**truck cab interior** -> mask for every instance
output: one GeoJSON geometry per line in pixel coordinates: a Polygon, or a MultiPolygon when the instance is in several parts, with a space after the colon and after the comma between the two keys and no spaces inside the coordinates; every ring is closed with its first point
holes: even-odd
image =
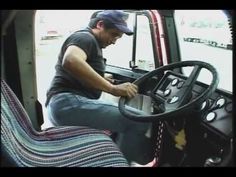
{"type": "MultiPolygon", "coordinates": [[[[106,61],[106,74],[112,76],[116,83],[133,82],[139,86],[139,92],[137,96],[130,100],[124,97],[115,97],[103,92],[102,99],[112,100],[118,104],[120,112],[128,119],[141,122],[153,122],[149,132],[153,145],[153,155],[157,160],[155,167],[230,167],[235,166],[233,155],[234,144],[233,119],[233,53],[233,45],[232,41],[233,27],[232,22],[233,10],[126,10],[129,15],[128,25],[134,30],[134,35],[124,37],[115,45],[104,50],[104,57],[106,61]],[[144,111],[146,115],[137,115],[125,110],[125,104],[144,111]]],[[[61,43],[66,37],[78,28],[85,25],[89,18],[97,11],[82,10],[51,10],[2,10],[1,57],[1,167],[13,166],[28,167],[38,166],[45,167],[53,166],[106,167],[129,167],[127,161],[116,145],[115,138],[107,132],[86,127],[74,126],[52,127],[47,118],[45,103],[46,91],[53,76],[55,64],[61,43]],[[69,29],[64,29],[62,23],[56,25],[57,21],[70,21],[77,14],[81,20],[76,26],[65,25],[69,29]],[[51,20],[47,18],[51,13],[51,20]]]]}

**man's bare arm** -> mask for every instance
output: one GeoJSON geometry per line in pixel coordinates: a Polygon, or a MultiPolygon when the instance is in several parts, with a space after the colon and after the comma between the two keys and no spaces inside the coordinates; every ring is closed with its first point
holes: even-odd
{"type": "Polygon", "coordinates": [[[101,76],[86,62],[87,58],[87,56],[85,52],[80,48],[76,46],[70,45],[67,49],[64,55],[62,66],[75,77],[82,81],[83,82],[89,87],[103,91],[112,94],[116,96],[123,96],[134,97],[137,92],[137,86],[131,83],[125,83],[118,85],[114,85],[112,84],[101,76]]]}

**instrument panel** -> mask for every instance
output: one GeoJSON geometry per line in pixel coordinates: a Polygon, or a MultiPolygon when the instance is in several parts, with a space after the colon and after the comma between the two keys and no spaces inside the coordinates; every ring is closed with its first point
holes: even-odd
{"type": "MultiPolygon", "coordinates": [[[[216,131],[214,132],[220,134],[227,139],[233,137],[232,132],[232,94],[226,92],[221,90],[217,89],[211,96],[200,105],[196,108],[201,114],[201,122],[203,126],[211,131],[216,131]]],[[[163,97],[163,99],[168,100],[175,98],[176,93],[181,89],[186,79],[186,77],[180,74],[175,73],[171,71],[167,71],[169,72],[163,80],[160,85],[158,85],[156,89],[154,89],[156,94],[163,97]]],[[[208,87],[206,84],[196,81],[195,85],[194,85],[190,101],[196,97],[204,91],[208,87]]]]}
{"type": "MultiPolygon", "coordinates": [[[[227,166],[228,164],[232,164],[233,140],[233,132],[232,127],[233,121],[232,94],[222,90],[216,89],[208,98],[198,105],[195,106],[192,111],[196,111],[197,114],[192,115],[195,118],[200,118],[200,127],[193,129],[189,128],[193,135],[187,140],[192,142],[190,150],[195,159],[200,160],[199,164],[203,166],[227,166]]],[[[152,94],[158,94],[158,96],[163,98],[163,100],[171,100],[174,104],[181,99],[176,96],[179,91],[182,87],[187,78],[188,77],[176,73],[169,70],[153,90],[152,94]]],[[[188,101],[191,101],[206,90],[208,87],[208,85],[198,81],[196,81],[194,85],[190,96],[188,101]]]]}

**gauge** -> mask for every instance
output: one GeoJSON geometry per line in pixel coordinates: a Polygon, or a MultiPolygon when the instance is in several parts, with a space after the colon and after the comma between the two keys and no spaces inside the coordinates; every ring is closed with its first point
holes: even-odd
{"type": "Polygon", "coordinates": [[[166,97],[167,96],[171,93],[171,89],[166,89],[164,92],[164,96],[166,97]]]}
{"type": "Polygon", "coordinates": [[[207,101],[204,101],[201,106],[201,110],[204,110],[205,109],[207,105],[207,101]]]}
{"type": "Polygon", "coordinates": [[[216,105],[220,108],[224,106],[226,102],[226,99],[222,97],[220,98],[216,101],[216,105]]]}
{"type": "Polygon", "coordinates": [[[210,107],[210,100],[209,99],[205,101],[204,101],[201,106],[200,110],[205,110],[210,107]]]}
{"type": "Polygon", "coordinates": [[[225,105],[225,110],[229,113],[233,112],[232,111],[232,102],[230,102],[225,105]]]}
{"type": "Polygon", "coordinates": [[[206,121],[210,122],[214,120],[216,117],[216,113],[215,112],[212,112],[208,113],[205,119],[206,119],[206,121]]]}
{"type": "Polygon", "coordinates": [[[173,97],[167,100],[167,102],[171,104],[176,103],[179,99],[179,97],[177,96],[173,96],[173,97]]]}
{"type": "Polygon", "coordinates": [[[183,86],[184,82],[185,81],[180,81],[177,85],[178,90],[179,89],[183,86]]]}
{"type": "Polygon", "coordinates": [[[173,86],[177,85],[177,84],[179,80],[176,78],[172,80],[171,85],[173,86]]]}

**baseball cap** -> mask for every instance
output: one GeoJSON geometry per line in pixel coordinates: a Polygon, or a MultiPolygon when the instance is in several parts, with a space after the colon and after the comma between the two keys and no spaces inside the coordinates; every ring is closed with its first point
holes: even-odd
{"type": "Polygon", "coordinates": [[[128,35],[132,35],[133,33],[133,31],[128,28],[127,25],[126,21],[128,18],[129,14],[124,12],[121,10],[105,10],[103,11],[98,13],[96,17],[101,19],[105,19],[109,21],[119,30],[124,33],[128,35]]]}

